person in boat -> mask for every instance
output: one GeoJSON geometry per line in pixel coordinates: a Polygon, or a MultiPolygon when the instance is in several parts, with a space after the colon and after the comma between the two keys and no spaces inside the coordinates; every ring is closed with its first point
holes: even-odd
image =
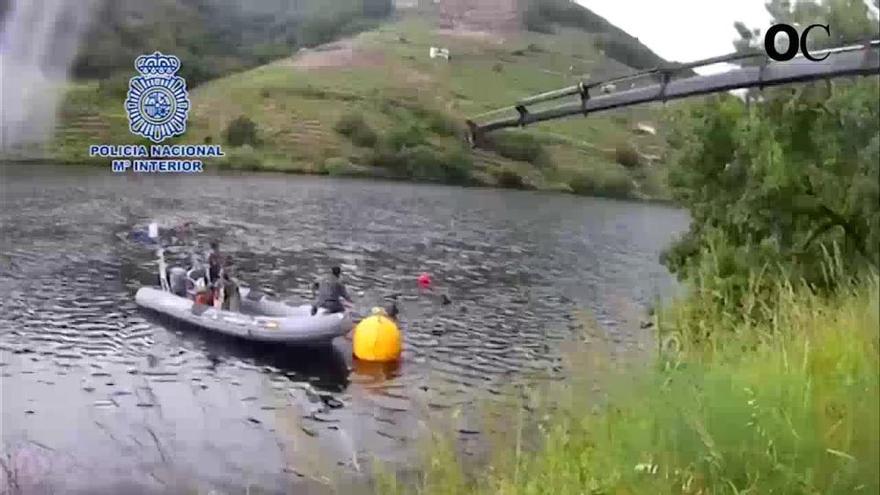
{"type": "Polygon", "coordinates": [[[201,264],[197,256],[193,253],[191,268],[186,272],[187,294],[197,303],[202,304],[211,305],[213,301],[213,296],[209,280],[209,270],[201,264]]]}
{"type": "Polygon", "coordinates": [[[215,308],[237,312],[240,310],[241,297],[238,285],[231,276],[231,267],[221,268],[218,278],[214,283],[212,292],[213,298],[213,304],[215,308]]]}
{"type": "Polygon", "coordinates": [[[345,307],[344,303],[352,304],[352,299],[349,295],[347,290],[344,284],[341,280],[341,269],[338,265],[331,268],[331,275],[318,285],[318,294],[315,302],[312,307],[312,315],[316,314],[319,308],[323,308],[329,313],[336,313],[345,311],[345,307]]]}
{"type": "Polygon", "coordinates": [[[190,268],[186,273],[186,277],[188,282],[188,287],[191,291],[197,282],[200,280],[207,286],[209,281],[208,278],[208,270],[194,256],[190,268]]]}
{"type": "Polygon", "coordinates": [[[180,297],[187,297],[187,276],[185,268],[174,266],[168,268],[167,280],[169,281],[169,288],[172,293],[180,297]]]}
{"type": "Polygon", "coordinates": [[[220,280],[221,278],[220,274],[225,264],[225,256],[220,252],[219,243],[218,241],[213,241],[209,244],[211,249],[208,256],[208,274],[209,282],[213,283],[220,280]]]}
{"type": "Polygon", "coordinates": [[[204,278],[197,278],[194,283],[194,299],[195,303],[209,306],[213,305],[213,292],[209,286],[205,283],[204,278]]]}
{"type": "Polygon", "coordinates": [[[223,270],[221,277],[221,285],[223,293],[222,309],[236,312],[240,311],[240,307],[241,299],[238,285],[232,278],[228,270],[223,270]]]}

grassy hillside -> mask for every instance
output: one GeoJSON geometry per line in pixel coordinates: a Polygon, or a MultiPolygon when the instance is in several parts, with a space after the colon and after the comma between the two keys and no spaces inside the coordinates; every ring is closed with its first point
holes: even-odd
{"type": "MultiPolygon", "coordinates": [[[[662,167],[643,156],[662,154],[658,136],[638,136],[631,131],[636,123],[657,117],[649,107],[543,124],[526,130],[497,135],[495,150],[468,150],[464,145],[462,124],[464,117],[502,106],[528,95],[574,83],[577,76],[604,77],[629,71],[628,67],[607,58],[596,46],[596,36],[579,29],[559,27],[552,33],[522,32],[502,39],[486,33],[436,30],[429,18],[409,17],[331,44],[300,52],[263,66],[204,83],[192,91],[193,108],[185,141],[224,143],[229,155],[221,166],[314,173],[383,175],[450,182],[475,182],[481,184],[568,190],[585,194],[664,198],[662,167]],[[230,122],[243,115],[256,124],[257,139],[245,146],[232,147],[226,131],[230,122]],[[452,61],[428,59],[430,46],[447,46],[452,52],[452,61]],[[341,120],[355,123],[356,131],[339,125],[341,120]]],[[[122,104],[126,86],[104,82],[79,84],[69,92],[53,153],[58,160],[82,162],[90,142],[139,143],[128,131],[122,104]]]]}
{"type": "Polygon", "coordinates": [[[233,0],[116,0],[100,3],[94,14],[94,22],[73,66],[75,77],[102,79],[117,77],[125,79],[136,56],[156,50],[173,53],[190,61],[180,70],[190,87],[230,73],[257,66],[288,55],[298,47],[314,46],[374,27],[376,22],[392,12],[392,0],[251,0],[244,2],[233,0]]]}

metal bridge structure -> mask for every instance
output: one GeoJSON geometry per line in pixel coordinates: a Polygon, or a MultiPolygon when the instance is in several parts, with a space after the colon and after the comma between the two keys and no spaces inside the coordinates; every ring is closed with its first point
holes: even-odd
{"type": "Polygon", "coordinates": [[[720,56],[685,64],[678,64],[641,71],[618,77],[596,81],[583,81],[573,86],[526,98],[512,105],[475,116],[467,120],[469,141],[472,146],[479,146],[486,133],[505,128],[522,127],[535,123],[578,115],[587,116],[591,113],[645,103],[670,100],[747,88],[760,88],[839,77],[880,75],[880,40],[875,39],[852,45],[811,52],[812,57],[825,59],[818,61],[809,60],[801,55],[785,62],[774,62],[762,51],[753,51],[720,56]],[[693,69],[721,63],[740,63],[740,67],[721,73],[695,76],[693,69]],[[548,107],[547,103],[566,99],[563,103],[548,107]],[[637,82],[646,80],[650,84],[637,86],[637,82]]]}

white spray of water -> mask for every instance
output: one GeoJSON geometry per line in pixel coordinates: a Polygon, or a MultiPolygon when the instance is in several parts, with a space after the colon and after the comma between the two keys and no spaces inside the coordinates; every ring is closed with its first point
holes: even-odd
{"type": "Polygon", "coordinates": [[[61,92],[66,82],[80,42],[89,24],[97,0],[11,0],[11,6],[0,32],[0,152],[11,150],[19,146],[42,142],[48,138],[54,129],[55,118],[61,92]]]}

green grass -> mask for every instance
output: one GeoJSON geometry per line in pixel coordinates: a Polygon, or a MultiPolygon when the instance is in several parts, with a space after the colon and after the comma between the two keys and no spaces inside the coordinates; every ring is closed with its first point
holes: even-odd
{"type": "MultiPolygon", "coordinates": [[[[457,455],[455,446],[444,440],[433,443],[417,481],[402,484],[387,474],[380,477],[379,493],[530,495],[633,494],[876,494],[880,490],[878,441],[880,436],[880,369],[878,365],[878,280],[875,275],[868,282],[850,286],[829,297],[819,297],[794,284],[779,283],[775,300],[766,300],[761,318],[742,322],[733,328],[712,315],[695,295],[660,312],[657,321],[663,337],[659,359],[652,365],[614,366],[600,363],[603,352],[593,340],[572,364],[573,377],[561,388],[541,394],[554,404],[534,419],[540,441],[532,450],[524,447],[529,429],[512,427],[489,461],[476,469],[457,455]],[[717,337],[695,345],[685,336],[706,333],[717,337]],[[594,381],[602,382],[604,395],[593,392],[594,381]]],[[[504,417],[504,424],[517,424],[515,412],[504,417]]]]}
{"type": "MultiPolygon", "coordinates": [[[[244,114],[257,124],[260,145],[243,153],[232,152],[252,159],[255,153],[264,167],[301,172],[307,162],[317,171],[328,158],[341,158],[356,164],[367,164],[373,152],[333,129],[343,116],[357,113],[381,139],[401,128],[422,127],[440,155],[464,151],[464,118],[511,103],[522,97],[575,83],[577,74],[605,75],[626,72],[627,68],[607,59],[593,48],[591,34],[566,28],[551,36],[524,32],[500,44],[498,40],[455,37],[439,34],[422,18],[408,18],[358,35],[352,43],[374,60],[372,64],[316,69],[295,68],[289,58],[201,84],[191,92],[192,106],[187,134],[175,142],[211,142],[223,145],[226,128],[232,120],[244,114]],[[449,46],[454,58],[450,63],[428,59],[428,46],[449,46]]],[[[658,113],[653,107],[642,108],[548,123],[525,130],[544,151],[532,150],[519,159],[528,164],[523,179],[540,187],[551,184],[568,184],[573,179],[614,165],[613,147],[622,140],[633,141],[637,147],[647,149],[663,145],[660,137],[632,136],[631,125],[638,120],[656,121],[658,113]]],[[[116,85],[87,82],[74,85],[68,93],[52,154],[56,160],[75,163],[92,162],[85,153],[92,142],[135,143],[145,142],[128,134],[127,121],[116,85]]],[[[665,197],[662,181],[641,186],[643,172],[627,172],[639,185],[636,190],[619,194],[640,197],[665,197]]],[[[493,177],[494,160],[475,159],[472,177],[493,177]]]]}

